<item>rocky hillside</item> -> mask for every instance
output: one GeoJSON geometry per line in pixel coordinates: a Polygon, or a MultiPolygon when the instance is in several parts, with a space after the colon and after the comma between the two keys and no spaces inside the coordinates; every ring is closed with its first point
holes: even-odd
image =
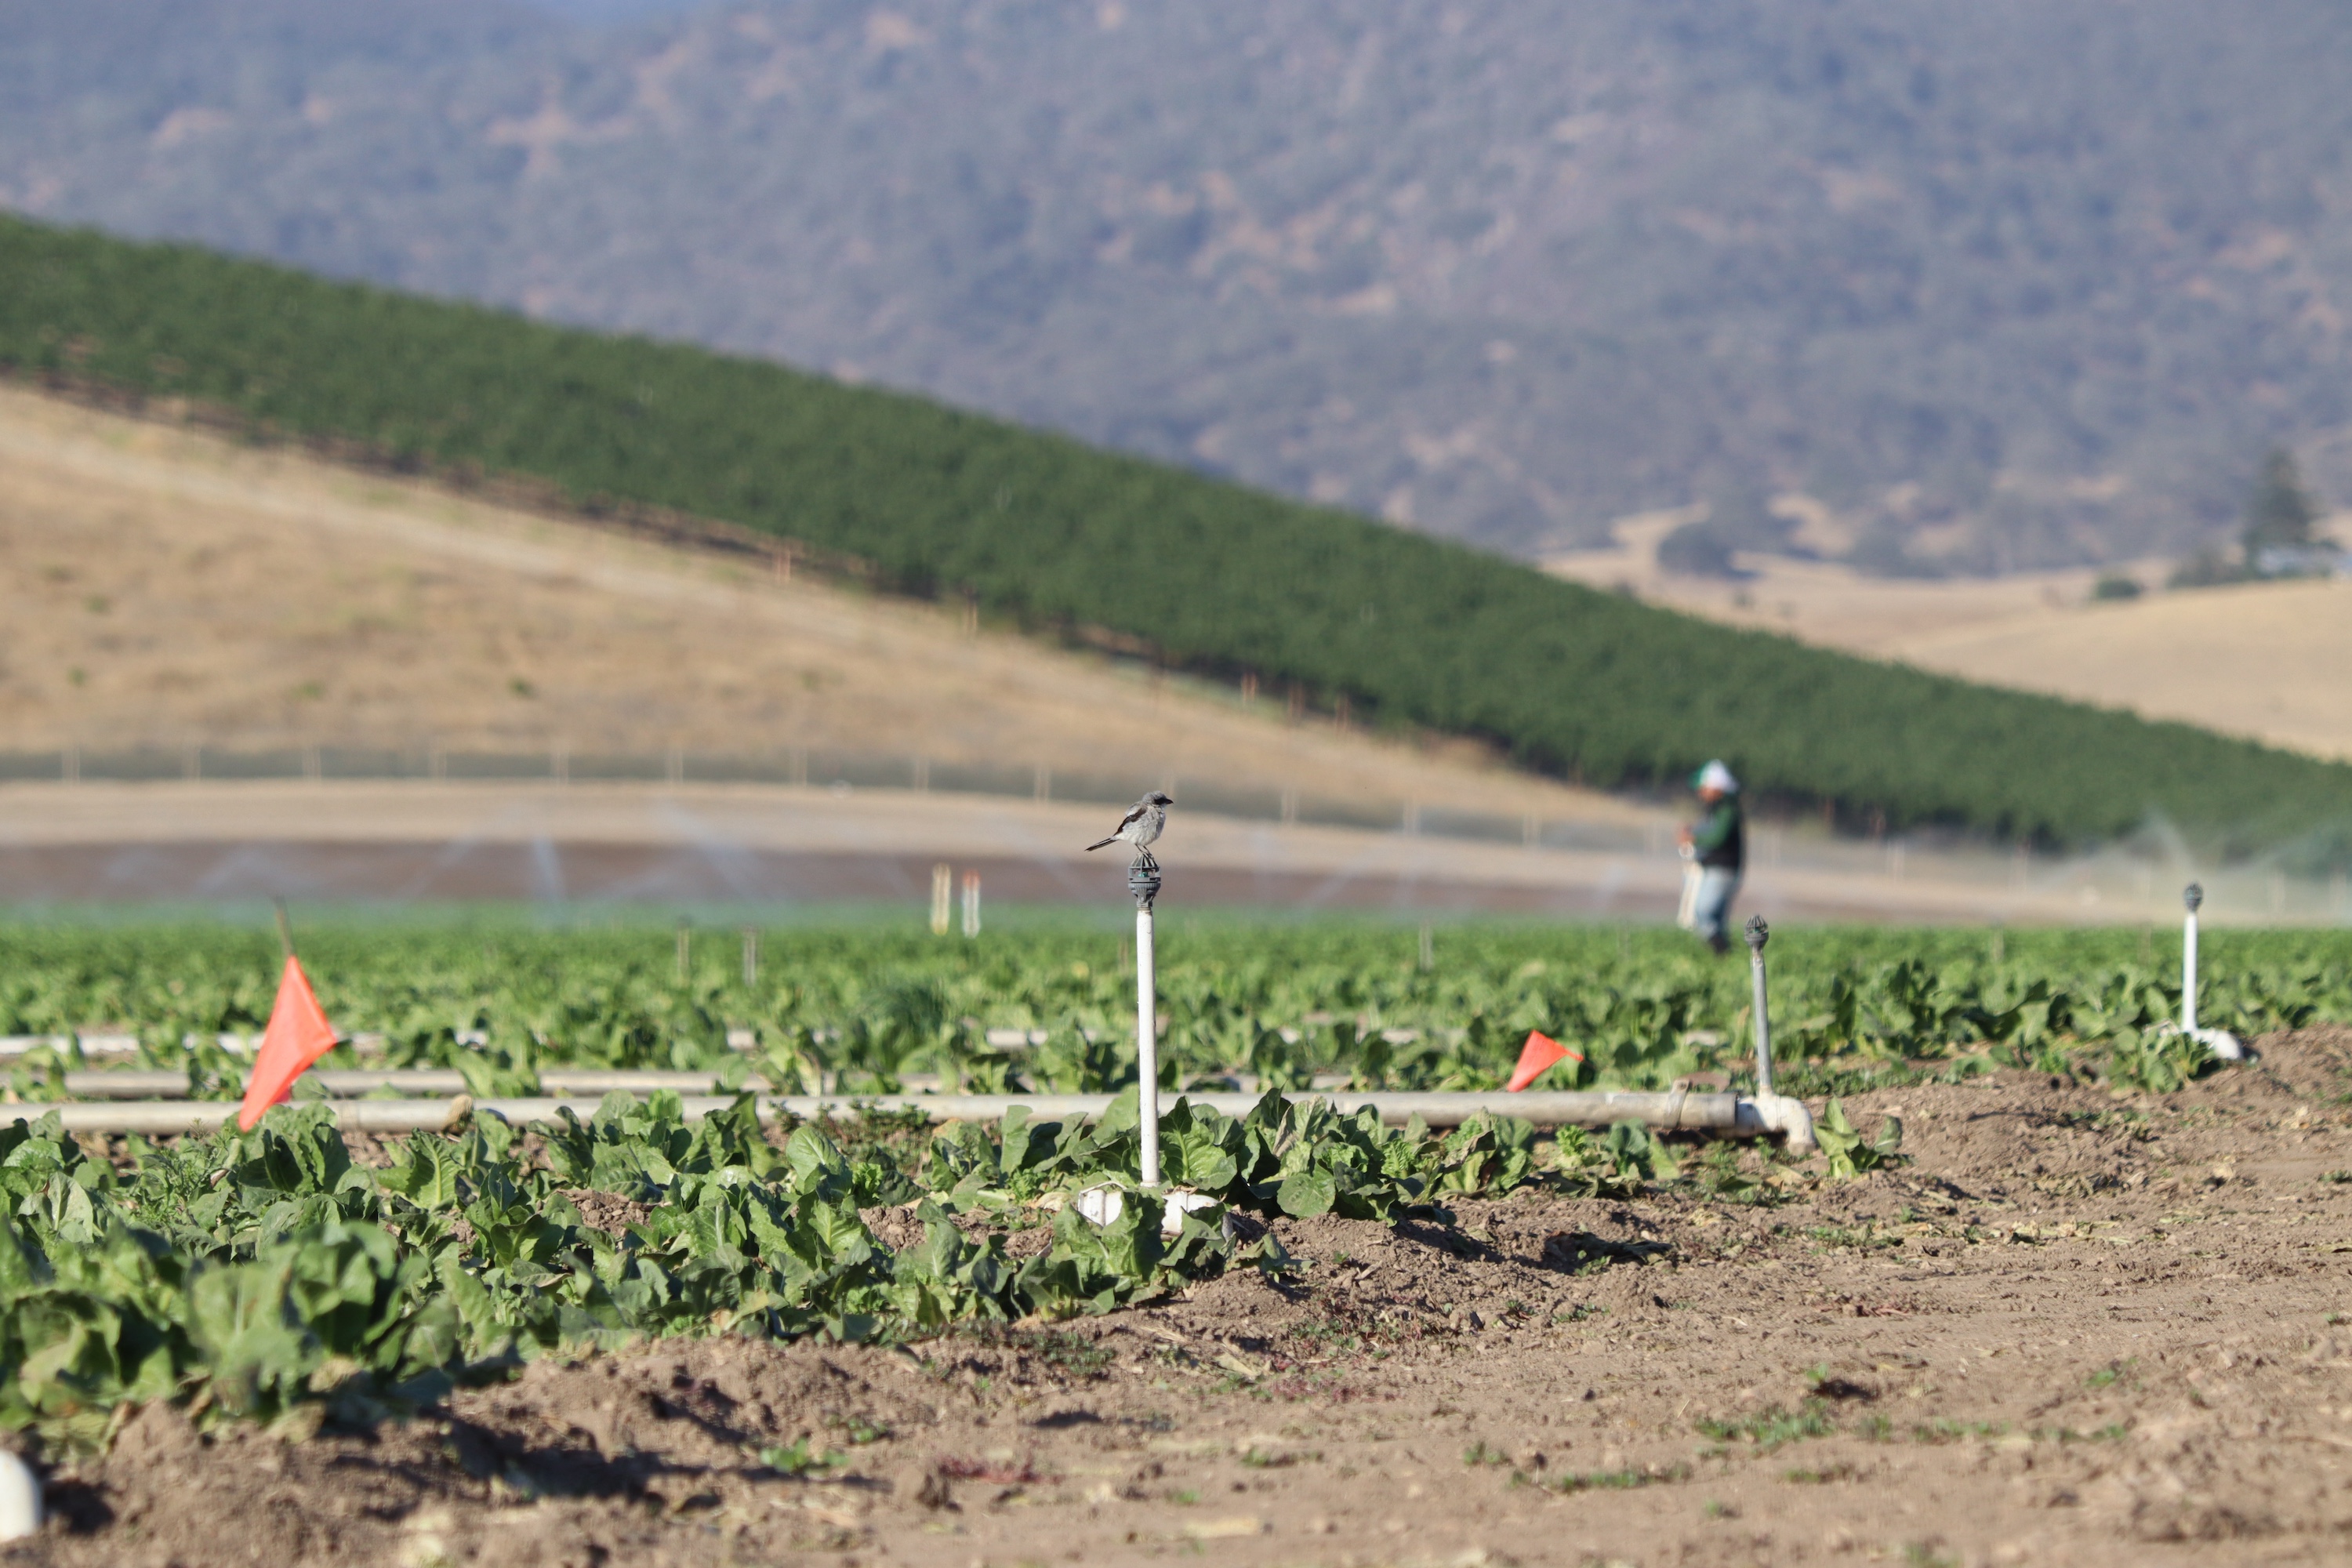
{"type": "Polygon", "coordinates": [[[688,9],[631,0],[82,0],[75,5],[0,5],[0,205],[138,235],[184,236],[327,271],[761,353],[887,383],[1524,554],[1597,541],[1619,514],[1707,501],[1740,534],[1874,565],[1992,570],[2176,551],[2223,533],[2264,445],[2293,441],[2324,492],[2352,494],[2345,321],[2352,14],[2317,0],[1596,0],[1567,9],[1454,0],[764,0],[688,9]]]}

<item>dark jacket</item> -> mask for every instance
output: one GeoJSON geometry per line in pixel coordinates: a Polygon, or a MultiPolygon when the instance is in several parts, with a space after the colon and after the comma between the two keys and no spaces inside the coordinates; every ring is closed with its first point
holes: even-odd
{"type": "Polygon", "coordinates": [[[1703,819],[1693,827],[1693,844],[1697,864],[1704,868],[1740,871],[1744,865],[1744,833],[1742,817],[1737,796],[1727,795],[1717,802],[1703,819]]]}

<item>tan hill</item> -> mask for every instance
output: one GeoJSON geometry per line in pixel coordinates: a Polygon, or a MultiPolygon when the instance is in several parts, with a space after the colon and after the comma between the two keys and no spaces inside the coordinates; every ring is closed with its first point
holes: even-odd
{"type": "Polygon", "coordinates": [[[767,572],[161,424],[135,421],[0,386],[0,751],[200,745],[255,749],[312,745],[655,753],[669,749],[771,755],[794,748],[1295,789],[1319,797],[1443,802],[1468,809],[1634,822],[1634,807],[1508,771],[1461,742],[1423,744],[1287,721],[1277,699],[1244,703],[1231,691],[962,624],[958,614],[767,572]]]}
{"type": "MultiPolygon", "coordinates": [[[[2352,581],[2276,583],[2146,595],[2137,600],[2094,602],[2090,594],[2101,573],[2087,569],[1986,579],[1906,581],[1866,577],[1843,565],[1743,553],[1736,561],[1750,576],[1736,581],[1674,576],[1654,568],[1655,542],[1685,515],[1662,512],[1620,523],[1617,550],[1560,555],[1546,563],[1555,573],[1725,622],[1784,631],[1803,640],[1999,685],[2041,691],[2195,724],[2324,756],[2352,759],[2352,581]]],[[[2142,584],[2161,583],[2164,564],[2144,562],[2126,572],[2142,584]]]]}

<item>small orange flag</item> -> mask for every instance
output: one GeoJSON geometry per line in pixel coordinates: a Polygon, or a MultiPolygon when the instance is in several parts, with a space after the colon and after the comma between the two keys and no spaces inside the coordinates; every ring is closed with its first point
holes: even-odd
{"type": "Polygon", "coordinates": [[[1507,1092],[1521,1092],[1548,1068],[1563,1058],[1572,1058],[1580,1062],[1585,1059],[1581,1054],[1563,1047],[1539,1032],[1531,1031],[1526,1042],[1517,1066],[1506,1086],[1507,1092]]]}
{"type": "Polygon", "coordinates": [[[257,1052],[238,1116],[239,1130],[251,1131],[271,1105],[289,1100],[291,1083],[335,1045],[337,1037],[296,958],[289,954],[261,1046],[257,1052]]]}

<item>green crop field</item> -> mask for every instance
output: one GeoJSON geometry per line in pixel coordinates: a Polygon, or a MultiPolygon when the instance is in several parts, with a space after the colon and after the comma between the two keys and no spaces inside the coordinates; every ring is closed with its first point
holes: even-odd
{"type": "MultiPolygon", "coordinates": [[[[375,1060],[464,1069],[481,1093],[534,1093],[541,1066],[759,1070],[781,1085],[891,1090],[906,1074],[934,1074],[976,1091],[1108,1091],[1132,1080],[1133,981],[1120,936],[1070,921],[962,940],[874,929],[783,929],[761,933],[757,983],[746,985],[734,931],[706,933],[681,979],[668,929],[558,929],[492,920],[456,924],[327,925],[305,935],[306,963],[339,1030],[382,1037],[375,1060]],[[990,1031],[1040,1034],[1035,1045],[992,1047],[990,1031]],[[729,1048],[730,1028],[756,1036],[751,1051],[729,1048]]],[[[1278,924],[1180,917],[1164,921],[1157,979],[1167,1031],[1160,1061],[1168,1087],[1206,1086],[1239,1073],[1292,1088],[1336,1073],[1366,1089],[1464,1089],[1499,1087],[1530,1028],[1579,1047],[1588,1062],[1554,1068],[1547,1087],[1654,1088],[1692,1070],[1747,1071],[1748,973],[1743,958],[1717,962],[1676,931],[1493,922],[1441,928],[1423,970],[1415,932],[1369,921],[1278,924]]],[[[2091,1077],[2157,1072],[2158,1026],[2178,1015],[2178,931],[1790,929],[1769,945],[1777,1055],[1798,1085],[1833,1086],[1920,1065],[2042,1064],[2091,1077]]],[[[210,1040],[266,1023],[276,979],[275,939],[266,931],[192,924],[0,929],[0,1034],[53,1035],[101,1021],[140,1035],[146,1066],[189,1068],[198,1093],[234,1098],[244,1064],[210,1040]]],[[[2352,932],[2224,932],[2206,935],[2200,1021],[2246,1034],[2352,1017],[2352,932]]],[[[24,1093],[56,1062],[36,1050],[16,1068],[24,1093]]]]}
{"type": "MultiPolygon", "coordinates": [[[[290,1433],[427,1404],[457,1379],[498,1378],[535,1355],[672,1332],[919,1338],[950,1325],[1107,1310],[1223,1268],[1290,1267],[1272,1240],[1223,1226],[1229,1212],[1383,1219],[1535,1182],[1591,1194],[1692,1182],[1726,1202],[1768,1202],[1791,1173],[1767,1150],[1676,1153],[1633,1126],[1538,1140],[1524,1121],[1484,1117],[1443,1136],[1268,1096],[1238,1121],[1181,1103],[1162,1121],[1169,1176],[1218,1200],[1167,1237],[1137,1193],[1138,1121],[1131,1092],[1097,1123],[1042,1123],[1017,1110],[993,1127],[876,1116],[838,1129],[762,1130],[750,1102],[689,1126],[675,1096],[612,1097],[593,1117],[523,1133],[495,1120],[385,1144],[359,1164],[324,1108],[297,1101],[244,1136],[76,1141],[49,1116],[0,1129],[0,1421],[68,1446],[98,1442],[136,1401],[173,1398],[204,1419],[268,1418],[290,1433]],[[1108,1184],[1126,1195],[1119,1219],[1097,1226],[1071,1205],[1076,1190],[1108,1184]],[[879,1205],[902,1205],[925,1239],[891,1250],[868,1221],[879,1205]]],[[[306,932],[306,961],[333,1020],[392,1063],[457,1065],[484,1093],[527,1091],[552,1063],[680,1068],[882,1090],[917,1071],[981,1089],[1118,1089],[1131,1081],[1131,984],[1116,935],[1074,923],[964,941],[866,929],[767,931],[757,981],[746,984],[732,934],[697,945],[681,974],[667,930],[571,930],[491,921],[329,925],[306,932]],[[988,1031],[1042,1031],[1042,1042],[992,1048],[988,1031]]],[[[1526,1030],[1541,1027],[1589,1056],[1550,1081],[1653,1086],[1690,1068],[1744,1070],[1746,971],[1659,933],[1474,924],[1440,931],[1424,968],[1415,933],[1367,923],[1273,927],[1170,921],[1161,971],[1171,1087],[1219,1083],[1245,1071],[1273,1089],[1338,1072],[1361,1086],[1490,1087],[1508,1069],[1526,1030]]],[[[1790,1087],[1821,1092],[2014,1064],[2161,1092],[2212,1064],[2157,1026],[2176,1010],[2169,933],[1807,931],[1775,939],[1774,996],[1790,1087]]],[[[270,936],[211,924],[0,927],[0,1030],[28,1035],[130,1027],[146,1067],[184,1068],[197,1094],[235,1095],[242,1066],[210,1037],[265,1022],[278,962],[270,936]]],[[[2209,944],[2205,1016],[2246,1034],[2352,1016],[2352,934],[2223,933],[2209,944]]],[[[1832,1100],[1821,1123],[1832,1176],[1896,1157],[1897,1129],[1865,1143],[1832,1100]]],[[[79,1047],[35,1045],[12,1069],[19,1099],[50,1098],[79,1047]]]]}
{"type": "Polygon", "coordinates": [[[2221,847],[2276,846],[2314,865],[2352,857],[2352,769],[2173,724],[1869,662],[1764,634],[1732,630],[1586,589],[1464,547],[893,395],[691,348],[547,326],[494,311],[340,284],[184,247],[139,245],[0,217],[0,370],[126,399],[184,399],[249,432],[462,481],[488,475],[530,479],[590,512],[652,509],[698,516],[856,559],[880,586],[926,596],[967,596],[980,609],[1045,632],[1109,631],[1175,668],[1296,684],[1307,699],[1369,720],[1486,737],[1527,765],[1602,787],[1671,780],[1721,753],[1768,798],[1892,826],[1940,822],[1990,834],[2068,842],[2110,837],[2158,820],[2221,847]]]}

